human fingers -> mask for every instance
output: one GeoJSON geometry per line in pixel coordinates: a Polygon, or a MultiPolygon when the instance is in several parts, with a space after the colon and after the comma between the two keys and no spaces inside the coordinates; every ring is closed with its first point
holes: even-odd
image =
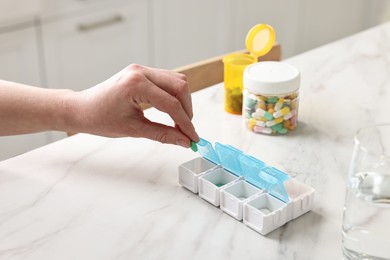
{"type": "MultiPolygon", "coordinates": [[[[143,67],[147,69],[153,70],[158,72],[160,73],[164,73],[174,77],[176,77],[180,79],[183,79],[183,76],[186,76],[182,73],[180,73],[173,70],[162,69],[160,68],[156,68],[145,66],[141,66],[143,67]]],[[[142,65],[138,65],[140,66],[142,65]]]]}
{"type": "Polygon", "coordinates": [[[193,115],[191,95],[187,79],[185,75],[172,71],[165,70],[161,69],[156,69],[144,66],[138,65],[129,65],[130,69],[137,71],[141,73],[155,85],[160,88],[167,92],[171,95],[179,100],[184,110],[190,119],[192,119],[193,115]]]}
{"type": "MultiPolygon", "coordinates": [[[[178,124],[175,123],[174,126],[174,128],[178,130],[179,131],[183,132],[178,124]]],[[[195,139],[191,139],[191,141],[197,142],[196,143],[200,141],[200,139],[198,135],[199,134],[195,134],[197,135],[197,138],[195,139]]]]}
{"type": "Polygon", "coordinates": [[[150,121],[145,118],[145,120],[141,127],[142,136],[149,139],[157,141],[163,143],[173,144],[181,146],[189,149],[191,140],[184,134],[179,130],[173,127],[154,122],[150,121]]]}
{"type": "MultiPolygon", "coordinates": [[[[157,109],[168,114],[179,127],[181,131],[193,141],[198,141],[199,137],[196,132],[194,127],[190,119],[186,113],[180,101],[175,97],[166,92],[162,89],[157,87],[154,83],[146,79],[143,84],[141,91],[137,91],[136,95],[134,97],[138,101],[142,103],[147,103],[151,105],[157,109]]],[[[143,74],[138,74],[139,77],[143,77],[143,74]]]]}

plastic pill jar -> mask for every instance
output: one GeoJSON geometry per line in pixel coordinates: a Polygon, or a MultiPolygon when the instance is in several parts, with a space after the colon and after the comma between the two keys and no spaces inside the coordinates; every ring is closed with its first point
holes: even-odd
{"type": "Polygon", "coordinates": [[[224,82],[225,96],[224,107],[227,112],[234,114],[242,115],[243,87],[243,74],[244,70],[248,65],[253,64],[257,62],[257,57],[251,54],[236,53],[228,55],[223,58],[224,68],[224,82]]]}
{"type": "Polygon", "coordinates": [[[275,39],[275,33],[273,28],[267,24],[257,24],[250,29],[246,37],[245,43],[248,53],[233,53],[228,55],[223,58],[224,70],[224,90],[225,92],[224,107],[226,111],[232,114],[242,114],[243,102],[243,75],[245,67],[258,62],[258,57],[264,56],[271,50],[274,45],[275,39]]]}
{"type": "Polygon", "coordinates": [[[298,120],[299,91],[300,79],[300,72],[294,67],[286,63],[270,61],[265,61],[250,65],[244,70],[243,83],[244,87],[243,96],[243,118],[245,127],[254,132],[263,134],[274,135],[286,134],[296,129],[298,120]]]}

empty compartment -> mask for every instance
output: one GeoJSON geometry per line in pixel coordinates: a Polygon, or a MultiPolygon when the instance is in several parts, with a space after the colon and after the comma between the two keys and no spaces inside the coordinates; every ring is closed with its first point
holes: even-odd
{"type": "Polygon", "coordinates": [[[179,184],[195,193],[199,192],[198,191],[198,179],[200,175],[212,169],[218,167],[215,164],[203,158],[199,157],[180,165],[179,168],[179,184]]]}
{"type": "Polygon", "coordinates": [[[199,189],[199,196],[216,206],[219,206],[220,202],[220,189],[225,185],[234,182],[240,178],[236,176],[222,168],[216,168],[206,174],[202,175],[199,179],[198,187],[199,189]]]}
{"type": "Polygon", "coordinates": [[[311,210],[313,205],[314,195],[314,188],[299,182],[293,179],[292,179],[285,181],[284,185],[286,189],[288,195],[291,201],[292,205],[292,219],[298,217],[303,214],[311,210]]]}
{"type": "Polygon", "coordinates": [[[232,216],[238,220],[242,220],[243,216],[243,200],[255,195],[264,192],[260,189],[243,180],[241,180],[221,190],[220,199],[220,206],[223,211],[232,216]]]}
{"type": "Polygon", "coordinates": [[[286,223],[289,219],[287,218],[288,214],[288,204],[285,203],[269,194],[262,194],[257,197],[245,203],[244,204],[244,209],[243,211],[244,215],[243,219],[245,224],[260,233],[264,235],[281,226],[286,223]]]}

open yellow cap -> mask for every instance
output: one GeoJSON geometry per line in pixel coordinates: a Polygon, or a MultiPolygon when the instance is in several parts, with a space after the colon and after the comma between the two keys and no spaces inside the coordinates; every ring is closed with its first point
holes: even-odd
{"type": "Polygon", "coordinates": [[[275,41],[275,32],[273,28],[269,25],[267,24],[258,24],[251,28],[246,37],[246,46],[248,51],[258,57],[262,56],[268,53],[272,48],[275,41]]]}

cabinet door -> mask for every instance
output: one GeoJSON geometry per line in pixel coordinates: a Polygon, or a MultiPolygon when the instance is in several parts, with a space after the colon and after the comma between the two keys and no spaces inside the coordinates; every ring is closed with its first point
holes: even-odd
{"type": "Polygon", "coordinates": [[[4,29],[3,34],[0,30],[0,78],[6,80],[18,82],[37,86],[41,86],[38,52],[36,29],[32,24],[30,27],[22,28],[11,30],[4,29]]]}
{"type": "Polygon", "coordinates": [[[82,90],[88,88],[97,84],[111,76],[131,63],[149,64],[148,39],[148,26],[147,5],[147,1],[133,1],[129,4],[118,7],[96,11],[92,14],[87,14],[43,22],[43,33],[46,67],[49,88],[67,88],[77,90],[82,90]]]}
{"type": "MultiPolygon", "coordinates": [[[[0,32],[0,78],[11,81],[19,82],[32,85],[39,86],[41,82],[40,77],[37,43],[35,28],[32,26],[25,28],[21,28],[18,30],[0,32]]],[[[49,136],[45,133],[40,133],[36,134],[7,137],[0,137],[0,160],[8,158],[46,144],[49,136]]]]}

